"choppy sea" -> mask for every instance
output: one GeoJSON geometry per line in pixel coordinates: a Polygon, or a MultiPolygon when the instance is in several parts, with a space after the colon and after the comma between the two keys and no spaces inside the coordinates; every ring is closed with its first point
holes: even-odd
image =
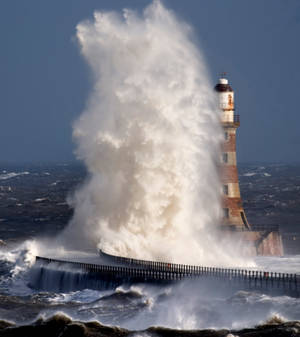
{"type": "MultiPolygon", "coordinates": [[[[0,165],[0,336],[28,336],[40,335],[49,336],[130,336],[226,336],[230,334],[237,336],[300,336],[300,299],[287,296],[274,296],[253,291],[238,291],[232,294],[216,292],[209,287],[199,286],[196,281],[184,281],[175,285],[162,286],[146,285],[122,286],[115,289],[102,291],[87,289],[63,293],[36,290],[29,286],[30,269],[34,260],[34,248],[35,242],[55,237],[66,225],[72,214],[67,202],[68,196],[84,178],[86,170],[78,164],[62,164],[18,165],[0,165]]],[[[241,190],[249,222],[256,224],[276,224],[280,226],[286,254],[284,257],[260,257],[256,259],[257,266],[266,270],[296,273],[300,273],[300,165],[286,165],[282,164],[266,165],[246,164],[239,167],[241,190]]]]}

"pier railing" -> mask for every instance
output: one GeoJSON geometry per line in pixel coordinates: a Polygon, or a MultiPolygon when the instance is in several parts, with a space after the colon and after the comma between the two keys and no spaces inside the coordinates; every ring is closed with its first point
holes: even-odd
{"type": "Polygon", "coordinates": [[[265,271],[257,270],[235,269],[214,267],[200,266],[187,265],[183,264],[178,264],[163,262],[157,262],[153,261],[136,259],[111,255],[99,250],[100,256],[101,256],[112,262],[119,263],[129,266],[142,267],[146,270],[156,270],[164,272],[168,272],[177,273],[188,275],[199,275],[208,274],[216,276],[223,276],[231,278],[249,278],[268,279],[272,278],[282,280],[290,280],[292,279],[300,282],[300,275],[288,273],[284,273],[265,271]]]}
{"type": "Polygon", "coordinates": [[[116,265],[91,264],[73,261],[66,261],[55,259],[40,257],[36,257],[37,264],[43,265],[52,263],[63,267],[68,265],[72,269],[79,269],[90,274],[95,278],[110,282],[116,282],[116,284],[141,282],[159,283],[196,278],[215,280],[220,280],[230,285],[235,285],[238,283],[242,289],[261,289],[276,289],[288,295],[300,297],[300,275],[294,274],[264,271],[257,270],[235,269],[213,267],[197,266],[134,259],[110,255],[101,252],[102,256],[115,263],[120,263],[116,265]]]}
{"type": "Polygon", "coordinates": [[[250,228],[251,231],[272,231],[277,232],[281,229],[280,228],[278,224],[262,225],[256,224],[255,225],[251,225],[250,228]]]}

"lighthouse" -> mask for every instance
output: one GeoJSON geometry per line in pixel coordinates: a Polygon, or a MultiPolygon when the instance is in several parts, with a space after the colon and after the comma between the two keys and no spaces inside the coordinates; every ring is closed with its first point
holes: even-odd
{"type": "Polygon", "coordinates": [[[224,73],[219,80],[215,87],[219,99],[220,115],[220,119],[224,132],[224,140],[221,147],[222,153],[221,158],[220,173],[223,190],[223,211],[224,217],[222,222],[221,229],[225,230],[229,230],[230,235],[236,240],[245,242],[253,255],[283,255],[283,249],[279,226],[261,225],[249,225],[242,203],[239,185],[236,154],[236,134],[237,130],[240,125],[240,116],[235,112],[234,97],[234,92],[227,79],[224,73]]]}
{"type": "Polygon", "coordinates": [[[242,204],[239,185],[236,155],[236,135],[237,129],[240,125],[240,120],[239,115],[235,113],[234,98],[234,92],[228,82],[228,79],[222,76],[215,87],[215,89],[219,97],[219,105],[221,112],[220,118],[224,132],[224,141],[222,145],[221,172],[221,179],[223,187],[223,204],[224,218],[223,225],[231,229],[246,230],[250,230],[250,226],[247,220],[242,204]]]}

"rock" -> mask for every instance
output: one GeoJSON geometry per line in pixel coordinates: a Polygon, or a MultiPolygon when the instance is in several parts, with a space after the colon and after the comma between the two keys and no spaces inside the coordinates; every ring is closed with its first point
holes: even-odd
{"type": "Polygon", "coordinates": [[[3,329],[14,326],[15,324],[4,320],[0,320],[0,331],[3,329]]]}
{"type": "Polygon", "coordinates": [[[121,337],[130,337],[139,335],[144,336],[167,337],[300,337],[300,322],[286,322],[280,323],[280,320],[273,319],[272,322],[252,328],[244,329],[236,331],[224,330],[214,330],[210,329],[202,330],[179,330],[160,327],[152,327],[142,331],[130,331],[122,328],[105,326],[97,322],[83,322],[75,321],[63,314],[57,314],[47,319],[39,318],[37,321],[30,325],[17,326],[9,322],[4,321],[0,321],[0,337],[22,337],[26,336],[35,337],[121,337]]]}

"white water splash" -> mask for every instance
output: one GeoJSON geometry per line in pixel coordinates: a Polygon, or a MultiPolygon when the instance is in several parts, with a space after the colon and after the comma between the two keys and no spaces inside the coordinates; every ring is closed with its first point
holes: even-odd
{"type": "Polygon", "coordinates": [[[26,171],[24,172],[9,172],[3,171],[2,175],[1,173],[0,176],[0,180],[7,180],[18,176],[25,175],[29,175],[30,173],[26,171]]]}
{"type": "Polygon", "coordinates": [[[109,253],[140,258],[166,260],[184,263],[202,263],[218,265],[237,265],[242,263],[238,257],[232,258],[227,250],[222,249],[215,239],[214,230],[220,223],[221,208],[220,203],[220,185],[217,166],[222,133],[216,99],[203,56],[193,43],[190,27],[178,20],[172,12],[164,8],[159,1],[154,1],[140,16],[129,10],[124,10],[123,14],[95,12],[93,21],[82,22],[77,27],[77,35],[82,54],[92,69],[94,85],[85,110],[74,125],[74,137],[78,145],[77,154],[86,164],[89,175],[83,186],[77,190],[72,200],[75,211],[74,217],[63,235],[64,244],[70,243],[77,248],[90,247],[99,247],[109,253]]]}
{"type": "Polygon", "coordinates": [[[38,251],[38,246],[36,241],[28,240],[10,249],[6,247],[0,250],[0,261],[8,262],[13,264],[13,268],[11,271],[12,276],[15,277],[29,268],[33,265],[35,261],[35,257],[38,251]]]}

